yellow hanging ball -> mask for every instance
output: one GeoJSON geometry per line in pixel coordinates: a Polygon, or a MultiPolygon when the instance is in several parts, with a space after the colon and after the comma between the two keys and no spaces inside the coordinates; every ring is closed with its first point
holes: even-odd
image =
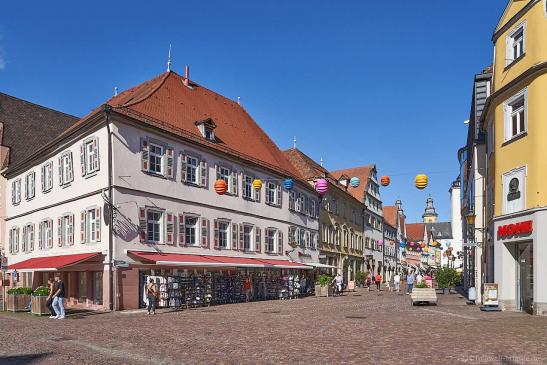
{"type": "Polygon", "coordinates": [[[423,174],[417,174],[415,178],[415,186],[420,190],[425,188],[425,186],[426,188],[428,183],[428,179],[427,175],[423,174]]]}
{"type": "Polygon", "coordinates": [[[262,186],[262,181],[259,179],[255,179],[252,183],[253,188],[256,190],[260,190],[262,186]]]}

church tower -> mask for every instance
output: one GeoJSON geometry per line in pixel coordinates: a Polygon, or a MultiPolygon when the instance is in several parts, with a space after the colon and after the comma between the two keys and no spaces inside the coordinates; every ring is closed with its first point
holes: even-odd
{"type": "Polygon", "coordinates": [[[429,196],[426,202],[426,206],[423,216],[422,214],[423,222],[424,223],[436,223],[437,221],[438,214],[437,214],[433,205],[433,200],[431,196],[429,196]]]}

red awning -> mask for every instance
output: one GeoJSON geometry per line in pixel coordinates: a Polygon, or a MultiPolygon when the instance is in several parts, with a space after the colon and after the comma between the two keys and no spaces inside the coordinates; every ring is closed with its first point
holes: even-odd
{"type": "Polygon", "coordinates": [[[152,263],[159,265],[174,266],[209,267],[243,267],[266,268],[286,268],[309,269],[312,267],[284,260],[255,259],[255,258],[223,256],[201,255],[187,254],[135,251],[129,250],[128,254],[135,256],[142,261],[152,263]]]}
{"type": "Polygon", "coordinates": [[[33,258],[8,266],[8,270],[25,270],[48,271],[53,271],[73,265],[77,264],[95,257],[102,253],[97,252],[92,253],[87,253],[67,255],[51,256],[33,258]]]}

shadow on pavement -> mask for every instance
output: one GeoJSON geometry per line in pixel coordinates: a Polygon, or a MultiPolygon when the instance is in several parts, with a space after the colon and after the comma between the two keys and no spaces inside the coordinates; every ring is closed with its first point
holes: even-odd
{"type": "Polygon", "coordinates": [[[37,354],[20,355],[8,356],[0,356],[0,365],[8,364],[13,365],[21,365],[32,364],[37,361],[49,356],[49,353],[41,353],[37,354]]]}

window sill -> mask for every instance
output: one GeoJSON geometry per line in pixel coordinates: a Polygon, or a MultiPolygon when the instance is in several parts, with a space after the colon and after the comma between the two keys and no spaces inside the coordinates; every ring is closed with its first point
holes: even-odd
{"type": "Polygon", "coordinates": [[[85,174],[84,177],[86,179],[96,176],[98,174],[98,170],[94,171],[93,171],[85,174]]]}
{"type": "Polygon", "coordinates": [[[47,193],[51,192],[52,188],[48,188],[47,190],[42,190],[43,195],[44,194],[48,194],[47,193]]]}
{"type": "Polygon", "coordinates": [[[511,67],[517,63],[522,59],[525,57],[526,53],[523,53],[518,57],[515,59],[514,59],[504,67],[503,72],[507,72],[511,67]]]}
{"type": "Polygon", "coordinates": [[[69,188],[71,186],[71,182],[63,184],[61,186],[62,189],[69,188]]]}
{"type": "Polygon", "coordinates": [[[256,200],[255,200],[252,198],[247,197],[243,196],[242,198],[246,201],[257,203],[260,201],[256,200]]]}
{"type": "Polygon", "coordinates": [[[523,138],[527,136],[529,132],[525,131],[514,136],[510,139],[502,143],[501,147],[502,147],[506,146],[523,138]]]}

